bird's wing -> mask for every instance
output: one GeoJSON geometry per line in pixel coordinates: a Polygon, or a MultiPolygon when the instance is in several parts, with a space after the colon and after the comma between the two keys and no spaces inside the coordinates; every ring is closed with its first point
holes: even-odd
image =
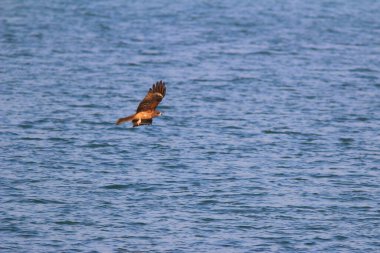
{"type": "Polygon", "coordinates": [[[156,82],[156,84],[153,84],[152,88],[150,88],[147,94],[144,98],[140,103],[136,111],[136,113],[143,111],[147,111],[154,110],[162,100],[166,93],[166,89],[165,84],[163,81],[156,82]]]}

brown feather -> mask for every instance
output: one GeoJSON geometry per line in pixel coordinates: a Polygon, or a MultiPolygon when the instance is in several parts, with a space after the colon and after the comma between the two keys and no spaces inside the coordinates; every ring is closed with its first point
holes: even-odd
{"type": "Polygon", "coordinates": [[[135,127],[143,125],[152,125],[153,119],[142,119],[139,125],[138,123],[137,125],[138,121],[137,119],[136,119],[132,121],[133,125],[133,127],[135,127]]]}
{"type": "Polygon", "coordinates": [[[140,103],[136,111],[137,113],[142,111],[155,110],[158,105],[162,100],[166,93],[166,89],[165,84],[163,81],[156,82],[156,84],[153,84],[152,88],[150,88],[147,94],[144,98],[140,103]]]}
{"type": "Polygon", "coordinates": [[[123,118],[119,118],[116,123],[116,125],[119,125],[125,122],[131,121],[134,117],[136,114],[134,114],[123,118]]]}

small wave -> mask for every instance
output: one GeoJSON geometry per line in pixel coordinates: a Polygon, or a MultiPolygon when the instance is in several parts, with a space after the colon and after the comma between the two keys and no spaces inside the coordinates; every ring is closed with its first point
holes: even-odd
{"type": "Polygon", "coordinates": [[[30,123],[23,123],[19,124],[19,127],[24,129],[28,129],[33,128],[33,125],[30,123]]]}
{"type": "Polygon", "coordinates": [[[284,131],[268,130],[264,130],[263,133],[268,134],[277,134],[292,135],[309,136],[318,136],[318,134],[310,133],[305,133],[294,131],[284,131]]]}
{"type": "Polygon", "coordinates": [[[21,202],[26,202],[36,204],[65,204],[64,202],[55,200],[41,199],[36,199],[32,198],[34,199],[27,199],[21,202]]]}
{"type": "Polygon", "coordinates": [[[109,145],[111,144],[104,142],[106,143],[90,143],[82,146],[82,147],[89,148],[99,148],[106,147],[110,147],[113,145],[109,145]]]}
{"type": "Polygon", "coordinates": [[[55,224],[62,225],[80,225],[80,222],[65,220],[63,221],[59,221],[55,222],[55,224]]]}
{"type": "Polygon", "coordinates": [[[345,145],[349,145],[353,143],[354,141],[354,139],[352,138],[339,138],[339,140],[341,143],[341,144],[345,145]]]}
{"type": "Polygon", "coordinates": [[[349,70],[350,72],[363,73],[369,73],[378,72],[374,70],[369,68],[354,68],[349,70]]]}
{"type": "Polygon", "coordinates": [[[104,189],[114,189],[119,190],[126,189],[130,187],[130,185],[116,184],[111,184],[113,185],[108,185],[101,187],[104,189]]]}

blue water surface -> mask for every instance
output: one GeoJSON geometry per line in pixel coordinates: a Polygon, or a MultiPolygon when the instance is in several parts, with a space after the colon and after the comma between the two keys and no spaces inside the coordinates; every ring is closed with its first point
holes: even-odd
{"type": "Polygon", "coordinates": [[[209,1],[123,1],[83,1],[1,0],[0,8],[0,252],[92,252],[376,252],[380,252],[380,3],[374,0],[270,1],[227,0],[209,1]],[[153,125],[134,128],[129,124],[114,125],[117,118],[131,114],[153,83],[163,79],[167,84],[167,95],[159,107],[164,115],[154,120],[153,125]]]}

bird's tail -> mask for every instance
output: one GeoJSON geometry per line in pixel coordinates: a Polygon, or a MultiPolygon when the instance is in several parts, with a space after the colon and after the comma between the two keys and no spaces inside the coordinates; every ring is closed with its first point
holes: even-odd
{"type": "Polygon", "coordinates": [[[119,125],[125,122],[131,121],[134,117],[136,115],[134,114],[123,118],[119,118],[116,123],[116,125],[119,125]]]}

